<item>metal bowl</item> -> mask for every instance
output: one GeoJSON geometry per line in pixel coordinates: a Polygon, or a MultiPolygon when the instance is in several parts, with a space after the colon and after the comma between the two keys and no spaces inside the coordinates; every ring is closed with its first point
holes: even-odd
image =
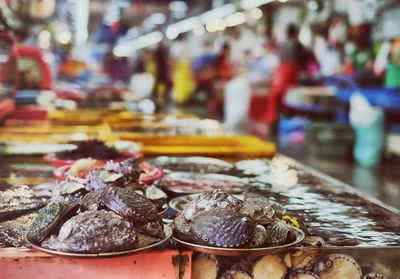
{"type": "Polygon", "coordinates": [[[25,239],[29,245],[30,245],[34,248],[47,253],[55,255],[75,257],[83,257],[87,258],[100,257],[113,257],[125,255],[139,252],[151,249],[160,245],[164,243],[170,239],[172,235],[172,229],[168,226],[164,224],[164,231],[165,237],[159,241],[144,247],[128,250],[115,252],[99,253],[94,254],[92,253],[85,253],[67,252],[55,250],[44,248],[33,242],[25,235],[25,239]]]}
{"type": "Polygon", "coordinates": [[[215,247],[196,244],[189,242],[184,241],[177,238],[173,237],[174,240],[189,249],[199,252],[224,256],[232,256],[236,257],[245,254],[256,256],[260,256],[264,255],[273,254],[283,251],[299,243],[303,240],[305,236],[304,232],[294,227],[296,239],[293,242],[286,244],[278,246],[269,247],[247,248],[231,248],[215,247]]]}

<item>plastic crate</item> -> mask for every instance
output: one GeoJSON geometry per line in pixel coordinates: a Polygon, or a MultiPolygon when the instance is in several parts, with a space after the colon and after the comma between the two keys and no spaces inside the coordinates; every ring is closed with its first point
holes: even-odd
{"type": "Polygon", "coordinates": [[[329,123],[324,123],[321,122],[317,123],[313,123],[308,126],[307,133],[307,138],[309,145],[310,152],[315,155],[323,156],[340,157],[346,157],[350,155],[354,142],[354,132],[351,126],[345,124],[329,123]]]}

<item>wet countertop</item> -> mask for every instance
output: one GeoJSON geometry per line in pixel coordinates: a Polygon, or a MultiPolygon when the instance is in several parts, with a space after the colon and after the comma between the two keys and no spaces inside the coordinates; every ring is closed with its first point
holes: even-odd
{"type": "MultiPolygon", "coordinates": [[[[310,233],[323,237],[331,247],[353,248],[360,247],[400,247],[400,214],[398,210],[384,204],[377,200],[365,196],[350,186],[343,183],[285,156],[279,156],[280,175],[271,174],[270,162],[266,160],[247,161],[243,166],[257,171],[242,172],[241,176],[245,177],[255,185],[258,192],[284,205],[290,215],[295,215],[306,224],[310,233]],[[290,186],[280,182],[286,179],[290,180],[290,186]],[[273,183],[274,179],[280,183],[273,183]],[[253,168],[256,161],[257,167],[253,168]],[[273,188],[269,184],[274,184],[273,188]]],[[[28,188],[19,187],[24,184],[31,186],[52,180],[52,167],[42,161],[40,157],[15,157],[0,159],[0,199],[10,198],[14,193],[16,197],[20,193],[28,196],[28,199],[19,205],[15,205],[18,209],[27,211],[8,219],[0,219],[0,247],[24,247],[22,236],[35,214],[35,205],[38,209],[42,202],[34,199],[29,200],[28,188]]],[[[0,210],[6,210],[3,205],[0,210]]]]}

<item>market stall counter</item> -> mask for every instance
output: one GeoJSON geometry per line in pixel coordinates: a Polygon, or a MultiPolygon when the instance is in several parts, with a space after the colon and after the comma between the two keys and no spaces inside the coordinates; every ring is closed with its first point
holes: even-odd
{"type": "MultiPolygon", "coordinates": [[[[14,168],[17,158],[4,160],[0,163],[3,183],[0,194],[3,204],[3,217],[0,224],[1,266],[6,278],[23,278],[27,273],[41,277],[58,275],[62,278],[80,277],[113,278],[174,278],[399,278],[400,238],[400,211],[371,198],[365,196],[353,188],[285,156],[278,155],[271,159],[224,160],[194,156],[178,157],[164,156],[146,159],[146,163],[164,169],[165,175],[157,179],[153,185],[167,193],[170,207],[163,217],[164,224],[174,229],[173,238],[151,251],[116,257],[92,258],[57,256],[42,253],[30,248],[25,239],[25,234],[32,225],[32,215],[37,215],[37,208],[49,205],[48,201],[35,200],[32,207],[32,201],[21,199],[21,194],[33,188],[5,185],[11,179],[34,172],[35,167],[48,179],[52,175],[51,166],[33,161],[24,168],[14,168]],[[176,228],[178,218],[183,215],[179,224],[188,225],[190,236],[184,239],[185,229],[176,228]],[[261,242],[255,244],[251,241],[260,230],[265,233],[261,242]],[[19,210],[12,212],[7,207],[7,201],[19,210]],[[257,208],[259,202],[264,204],[260,218],[257,208]],[[212,202],[216,192],[218,202],[212,202]],[[293,240],[291,232],[297,232],[293,240]]],[[[102,187],[102,181],[115,184],[115,176],[99,175],[96,181],[96,187],[102,187]]],[[[128,191],[124,185],[123,190],[112,190],[112,193],[128,191]]]]}

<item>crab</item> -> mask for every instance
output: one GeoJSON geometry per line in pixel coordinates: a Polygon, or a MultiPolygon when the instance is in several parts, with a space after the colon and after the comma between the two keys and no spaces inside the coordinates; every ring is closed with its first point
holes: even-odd
{"type": "Polygon", "coordinates": [[[76,213],[79,208],[78,204],[63,204],[55,202],[51,202],[46,206],[40,210],[37,216],[34,220],[32,224],[27,233],[27,238],[34,242],[39,244],[47,237],[52,233],[57,230],[60,223],[65,219],[76,213]]]}
{"type": "Polygon", "coordinates": [[[56,184],[52,192],[52,194],[51,201],[63,203],[74,202],[79,202],[88,192],[87,188],[81,183],[75,181],[71,181],[67,180],[56,184]]]}
{"type": "Polygon", "coordinates": [[[159,220],[158,211],[156,206],[149,200],[143,196],[135,192],[128,189],[113,187],[106,190],[101,197],[102,204],[110,210],[127,219],[134,223],[144,223],[151,222],[159,220]]]}
{"type": "Polygon", "coordinates": [[[274,205],[266,199],[262,198],[249,198],[244,201],[242,206],[240,210],[241,213],[249,216],[253,218],[257,223],[265,225],[271,223],[274,219],[276,212],[274,205]]]}
{"type": "Polygon", "coordinates": [[[191,220],[198,215],[204,212],[225,209],[239,210],[241,207],[243,202],[231,195],[221,190],[217,189],[210,192],[201,194],[191,201],[182,212],[186,220],[190,221],[191,220]]]}
{"type": "Polygon", "coordinates": [[[214,212],[210,211],[202,213],[193,218],[192,225],[192,234],[195,239],[204,244],[212,246],[233,248],[234,247],[243,247],[252,241],[256,231],[256,224],[252,219],[238,212],[230,210],[222,210],[214,212]]]}
{"type": "Polygon", "coordinates": [[[143,172],[140,167],[136,159],[132,158],[121,162],[118,162],[108,161],[104,168],[106,170],[118,173],[123,175],[126,181],[126,183],[134,182],[138,181],[140,176],[143,172]]]}
{"type": "Polygon", "coordinates": [[[97,211],[89,211],[81,213],[73,217],[64,223],[57,236],[53,236],[43,242],[42,246],[50,249],[55,248],[69,252],[90,253],[97,253],[114,252],[132,249],[137,246],[137,234],[132,223],[113,212],[102,210],[97,211]]]}
{"type": "Polygon", "coordinates": [[[290,225],[289,225],[284,222],[277,219],[275,219],[275,220],[266,226],[267,236],[266,243],[270,246],[277,246],[291,241],[295,239],[295,237],[294,228],[290,225]]]}

